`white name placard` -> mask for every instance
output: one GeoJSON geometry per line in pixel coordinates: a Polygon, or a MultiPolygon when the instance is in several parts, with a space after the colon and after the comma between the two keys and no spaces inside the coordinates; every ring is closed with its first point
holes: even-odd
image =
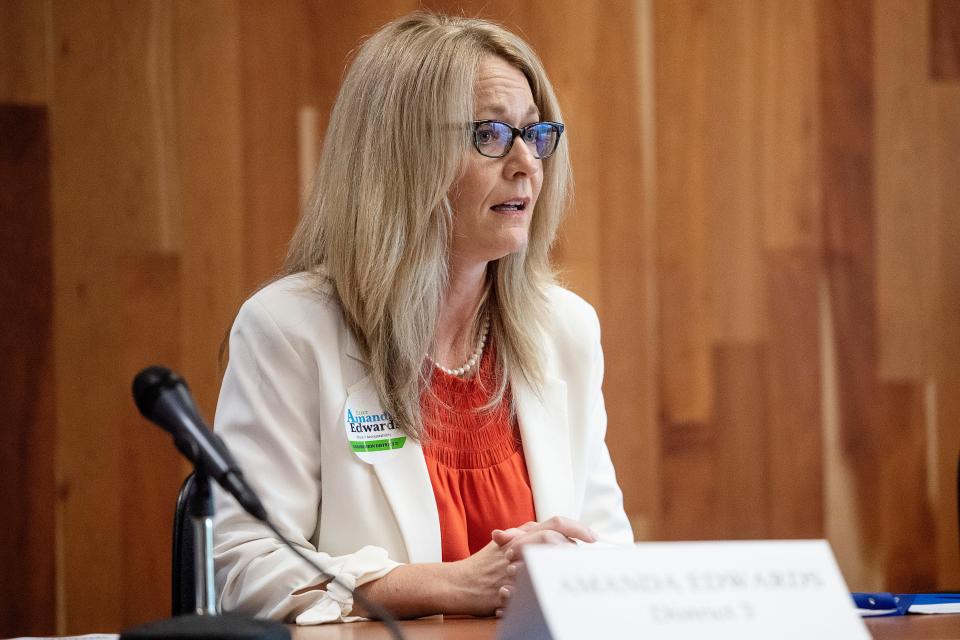
{"type": "Polygon", "coordinates": [[[637,638],[656,640],[775,638],[814,640],[871,638],[851,598],[828,543],[823,540],[794,541],[677,542],[643,543],[631,547],[567,546],[538,546],[525,549],[525,569],[519,573],[513,596],[497,631],[500,640],[544,640],[637,638]]]}

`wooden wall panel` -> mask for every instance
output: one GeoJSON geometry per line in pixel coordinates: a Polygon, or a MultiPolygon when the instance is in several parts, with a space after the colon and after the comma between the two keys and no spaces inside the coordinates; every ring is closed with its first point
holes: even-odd
{"type": "Polygon", "coordinates": [[[934,254],[938,229],[934,182],[937,177],[933,144],[935,115],[928,75],[928,25],[927,2],[912,4],[895,0],[878,0],[875,5],[874,38],[875,117],[874,121],[875,155],[876,254],[878,319],[879,374],[883,379],[919,379],[931,368],[929,354],[937,262],[924,258],[934,254]]]}
{"type": "MultiPolygon", "coordinates": [[[[602,180],[606,140],[598,131],[606,125],[599,116],[612,106],[604,101],[609,93],[596,91],[595,81],[603,77],[600,40],[604,36],[615,38],[614,34],[602,34],[601,29],[602,19],[614,20],[622,19],[623,4],[609,3],[602,11],[576,0],[563,0],[552,4],[551,11],[538,12],[531,2],[529,21],[520,25],[542,59],[557,93],[561,96],[564,119],[571,127],[565,132],[575,173],[575,198],[572,209],[561,230],[557,256],[562,269],[562,281],[579,294],[594,303],[599,313],[604,313],[604,299],[602,288],[603,221],[608,211],[602,180]]],[[[629,54],[621,50],[621,54],[629,60],[629,54]]]]}
{"type": "Polygon", "coordinates": [[[156,173],[149,177],[156,181],[156,188],[148,193],[157,200],[145,205],[146,212],[145,221],[153,230],[153,242],[145,242],[141,247],[148,247],[161,253],[176,253],[182,246],[183,227],[180,209],[180,181],[177,138],[176,85],[178,72],[174,36],[174,4],[169,2],[153,2],[148,5],[147,24],[143,46],[144,64],[143,73],[145,77],[150,134],[144,147],[150,155],[149,161],[156,164],[156,173]]]}
{"type": "Polygon", "coordinates": [[[767,524],[771,537],[821,537],[825,534],[822,399],[820,344],[821,314],[819,289],[822,270],[819,173],[820,116],[818,101],[818,74],[817,3],[763,3],[760,21],[762,37],[760,89],[762,151],[760,173],[765,277],[757,273],[753,277],[766,282],[765,329],[765,400],[768,447],[766,453],[770,509],[767,524]]]}
{"type": "Polygon", "coordinates": [[[715,435],[710,424],[714,386],[710,341],[712,309],[708,251],[711,213],[704,178],[710,146],[707,127],[706,83],[711,56],[707,2],[656,3],[653,9],[656,157],[657,240],[656,287],[659,293],[657,321],[660,435],[659,468],[662,475],[659,511],[654,517],[656,537],[707,538],[717,523],[714,502],[715,435]]]}
{"type": "Polygon", "coordinates": [[[819,284],[820,316],[821,391],[823,404],[824,470],[824,516],[826,533],[848,585],[854,588],[863,588],[871,584],[880,584],[874,568],[868,566],[864,558],[871,552],[862,539],[860,511],[862,507],[857,490],[857,478],[847,456],[843,431],[839,376],[838,348],[835,332],[835,322],[827,276],[822,273],[819,284]]]}
{"type": "Polygon", "coordinates": [[[9,102],[45,104],[48,97],[47,56],[46,39],[48,28],[49,3],[35,0],[6,0],[0,4],[0,102],[9,102]]]}
{"type": "Polygon", "coordinates": [[[181,296],[181,352],[183,356],[183,374],[189,381],[203,416],[213,418],[222,370],[217,356],[243,298],[250,292],[244,287],[244,211],[242,94],[240,10],[235,3],[219,4],[184,1],[176,3],[172,29],[178,73],[175,95],[179,181],[181,185],[180,211],[182,218],[183,240],[180,256],[181,296]]]}
{"type": "MultiPolygon", "coordinates": [[[[321,3],[310,0],[301,0],[304,23],[300,32],[304,39],[300,44],[297,89],[302,101],[299,107],[301,124],[299,130],[301,161],[300,171],[302,176],[300,188],[304,194],[309,192],[316,166],[302,166],[307,162],[315,163],[319,158],[323,137],[342,79],[361,41],[391,19],[404,15],[420,7],[427,7],[427,2],[417,3],[412,0],[392,0],[376,3],[321,3]]],[[[439,10],[445,10],[440,2],[439,10]]]]}
{"type": "Polygon", "coordinates": [[[934,94],[937,116],[937,165],[939,174],[937,186],[940,220],[939,249],[936,253],[940,276],[935,329],[937,340],[935,375],[935,429],[929,440],[936,445],[927,459],[933,459],[935,468],[929,487],[935,514],[938,581],[941,589],[960,584],[960,526],[957,519],[960,512],[956,481],[960,459],[960,250],[960,182],[956,178],[960,173],[960,81],[939,88],[934,94]]]}
{"type": "MultiPolygon", "coordinates": [[[[115,626],[127,627],[169,616],[171,606],[169,586],[171,578],[172,517],[179,487],[188,470],[174,446],[170,435],[141,416],[133,401],[124,402],[117,448],[121,451],[120,471],[123,482],[117,500],[121,506],[121,543],[124,550],[121,581],[124,586],[120,606],[115,609],[115,626]]],[[[178,368],[180,360],[180,267],[178,257],[170,253],[144,252],[117,256],[118,284],[120,291],[118,368],[124,379],[131,381],[139,370],[153,363],[178,368]]],[[[131,398],[129,389],[116,391],[122,397],[131,398]]]]}
{"type": "MultiPolygon", "coordinates": [[[[343,77],[361,40],[392,19],[406,14],[418,8],[418,3],[413,0],[387,0],[376,3],[341,2],[328,4],[316,2],[305,2],[311,20],[308,25],[309,41],[302,50],[310,57],[299,69],[310,72],[310,76],[305,78],[301,90],[310,95],[310,104],[318,108],[319,132],[324,131],[343,77]]],[[[423,6],[433,7],[441,11],[447,9],[444,3],[434,3],[422,2],[423,6]]]]}
{"type": "Polygon", "coordinates": [[[238,4],[239,14],[240,47],[243,142],[242,153],[244,194],[243,219],[244,289],[251,291],[277,272],[285,254],[286,245],[298,220],[301,196],[299,183],[298,148],[298,110],[305,102],[298,79],[305,75],[299,66],[305,62],[300,55],[301,44],[309,40],[304,28],[309,24],[305,4],[297,2],[242,2],[238,4]]]}
{"type": "Polygon", "coordinates": [[[685,0],[673,3],[657,3],[654,8],[657,155],[658,259],[657,288],[661,293],[659,317],[661,413],[668,425],[706,422],[711,412],[713,386],[709,343],[711,306],[707,256],[708,206],[703,176],[707,143],[704,130],[708,108],[704,88],[709,51],[705,20],[706,3],[685,0]]]}
{"type": "Polygon", "coordinates": [[[960,80],[960,4],[955,0],[930,0],[929,22],[930,26],[930,35],[929,46],[932,77],[937,80],[949,80],[956,81],[960,80]]]}
{"type": "MultiPolygon", "coordinates": [[[[641,119],[643,94],[636,89],[641,75],[642,22],[650,20],[649,10],[627,3],[609,3],[600,23],[607,25],[595,43],[598,61],[620,58],[620,64],[598,64],[592,83],[608,89],[596,94],[588,129],[579,134],[594,146],[597,162],[599,199],[591,205],[579,203],[584,194],[577,192],[579,216],[599,231],[600,250],[596,260],[600,283],[598,306],[601,319],[606,363],[604,389],[608,415],[608,442],[615,443],[610,453],[624,483],[625,506],[638,538],[652,537],[654,517],[659,500],[657,454],[658,447],[657,384],[654,355],[656,348],[656,308],[648,303],[654,296],[654,274],[646,271],[657,262],[655,238],[646,232],[654,223],[643,219],[653,214],[642,206],[649,186],[639,180],[652,158],[642,156],[644,129],[636,123],[641,119]],[[611,121],[610,114],[625,114],[626,127],[611,121]],[[627,217],[616,212],[633,212],[627,217]]],[[[579,177],[583,164],[573,167],[579,177]]],[[[576,32],[571,30],[566,37],[573,40],[576,32]]]]}
{"type": "MultiPolygon", "coordinates": [[[[176,181],[170,144],[170,115],[172,87],[169,44],[164,41],[169,15],[165,3],[65,5],[56,12],[52,29],[56,47],[52,71],[57,88],[53,100],[54,145],[64,144],[64,155],[84,171],[58,172],[55,186],[79,194],[75,206],[98,211],[97,224],[85,226],[76,240],[117,249],[169,248],[175,241],[169,225],[171,181],[176,181]],[[73,155],[74,150],[84,150],[85,156],[73,155]],[[102,234],[104,227],[112,230],[110,234],[102,234]]],[[[111,253],[103,252],[91,259],[106,265],[111,253]]]]}
{"type": "Polygon", "coordinates": [[[763,279],[757,276],[762,272],[762,233],[760,198],[760,179],[762,167],[758,161],[762,128],[757,126],[761,115],[758,82],[760,78],[761,52],[760,4],[754,0],[739,0],[735,2],[713,3],[707,16],[710,54],[706,56],[706,92],[705,133],[708,142],[704,160],[704,186],[709,199],[705,204],[706,225],[709,230],[708,250],[711,299],[718,302],[710,307],[712,318],[711,339],[719,343],[757,344],[763,334],[763,279]]]}
{"type": "Polygon", "coordinates": [[[824,535],[823,453],[820,392],[821,384],[818,256],[812,252],[778,250],[770,252],[767,258],[769,306],[769,339],[765,350],[768,489],[770,493],[769,534],[775,538],[818,538],[824,535]]]}
{"type": "Polygon", "coordinates": [[[4,522],[0,529],[0,564],[7,579],[0,581],[0,636],[55,634],[56,626],[50,603],[54,602],[54,514],[55,490],[52,452],[54,448],[54,384],[51,358],[53,291],[48,120],[46,107],[0,104],[0,211],[0,305],[5,320],[0,336],[0,402],[4,417],[0,432],[0,502],[3,506],[4,522]]]}
{"type": "MultiPolygon", "coordinates": [[[[840,411],[839,458],[850,476],[858,511],[856,527],[864,537],[858,542],[867,549],[879,545],[876,502],[871,481],[877,458],[870,436],[878,400],[875,301],[875,230],[873,192],[873,74],[872,3],[867,0],[841,4],[826,1],[818,3],[818,37],[821,44],[820,66],[821,162],[825,270],[832,314],[837,368],[836,382],[840,411]]],[[[867,576],[873,568],[859,568],[860,573],[867,576]]]]}
{"type": "Polygon", "coordinates": [[[716,484],[715,506],[717,514],[716,531],[699,536],[725,539],[762,539],[771,537],[771,514],[775,504],[783,500],[782,494],[778,493],[780,472],[764,462],[770,458],[769,447],[776,435],[768,429],[766,358],[763,345],[719,345],[714,353],[715,377],[718,383],[715,408],[714,429],[717,440],[717,472],[711,480],[716,484]]]}
{"type": "Polygon", "coordinates": [[[54,44],[51,125],[53,146],[54,268],[55,283],[54,340],[56,373],[58,517],[59,545],[59,633],[115,630],[126,617],[123,606],[128,590],[125,567],[139,551],[125,546],[123,495],[140,490],[124,476],[123,434],[129,413],[131,373],[117,366],[126,339],[149,343],[153,338],[124,325],[119,312],[123,305],[119,254],[144,252],[161,245],[162,194],[166,188],[165,152],[152,126],[163,108],[155,82],[161,64],[144,50],[164,16],[154,5],[121,3],[101,5],[59,4],[53,20],[51,40],[54,44]]]}
{"type": "Polygon", "coordinates": [[[933,521],[927,489],[927,473],[928,455],[924,385],[909,383],[889,383],[882,386],[881,403],[878,413],[879,423],[873,435],[879,450],[875,493],[879,498],[880,519],[878,523],[882,538],[878,550],[878,563],[885,568],[884,587],[896,592],[912,592],[935,590],[937,582],[935,553],[937,547],[931,544],[930,536],[916,535],[920,531],[934,533],[933,521]]]}
{"type": "Polygon", "coordinates": [[[659,465],[660,501],[654,522],[654,536],[659,539],[678,540],[701,540],[721,537],[719,533],[720,517],[717,510],[721,504],[719,492],[726,483],[717,481],[720,472],[714,433],[698,423],[678,423],[662,429],[660,436],[659,465]]]}
{"type": "Polygon", "coordinates": [[[637,540],[649,539],[656,531],[661,500],[660,439],[661,431],[659,423],[660,391],[659,377],[660,353],[658,348],[660,311],[658,285],[658,267],[659,245],[656,232],[658,222],[657,189],[656,99],[654,36],[654,13],[652,0],[641,0],[638,6],[636,37],[640,43],[637,49],[638,120],[642,132],[640,143],[642,199],[633,204],[640,212],[639,226],[643,244],[643,258],[641,263],[642,295],[638,299],[643,314],[632,339],[643,343],[635,368],[638,386],[638,402],[642,403],[641,433],[637,436],[637,446],[642,447],[637,459],[641,461],[642,471],[632,475],[624,475],[620,481],[628,497],[628,507],[642,509],[639,514],[628,510],[637,540]],[[638,503],[630,502],[630,494],[641,496],[638,503]]]}
{"type": "Polygon", "coordinates": [[[804,248],[817,251],[822,245],[823,226],[821,216],[822,198],[820,144],[821,140],[819,99],[820,93],[819,58],[821,49],[818,31],[818,4],[814,2],[762,2],[760,24],[762,47],[760,54],[760,103],[753,126],[760,125],[761,148],[759,168],[763,242],[765,247],[772,250],[804,248]]]}

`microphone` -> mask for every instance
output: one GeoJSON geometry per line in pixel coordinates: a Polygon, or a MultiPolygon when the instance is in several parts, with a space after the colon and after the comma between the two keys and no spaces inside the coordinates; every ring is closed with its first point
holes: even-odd
{"type": "Polygon", "coordinates": [[[233,496],[249,514],[261,521],[268,521],[267,512],[258,497],[247,483],[235,460],[219,436],[212,431],[200,415],[186,382],[175,373],[165,367],[151,366],[142,370],[133,380],[133,395],[137,406],[143,416],[172,434],[176,446],[180,452],[233,496]]]}

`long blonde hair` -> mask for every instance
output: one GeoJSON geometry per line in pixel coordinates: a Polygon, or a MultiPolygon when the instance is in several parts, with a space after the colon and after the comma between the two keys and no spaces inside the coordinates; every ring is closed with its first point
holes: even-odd
{"type": "MultiPolygon", "coordinates": [[[[367,358],[373,382],[386,408],[405,432],[418,440],[423,434],[419,400],[427,385],[425,359],[436,330],[441,301],[446,288],[453,213],[447,194],[472,150],[468,125],[473,119],[475,77],[482,58],[496,54],[525,74],[543,120],[563,121],[556,98],[539,58],[521,38],[488,21],[417,12],[387,24],[363,44],[345,77],[329,121],[312,195],[290,244],[283,273],[309,271],[333,286],[348,324],[367,358]]],[[[562,140],[555,154],[543,162],[544,181],[532,218],[527,248],[490,264],[485,304],[496,349],[499,385],[494,398],[501,399],[511,374],[517,370],[536,388],[543,376],[539,338],[548,312],[546,290],[555,281],[548,254],[567,202],[570,169],[566,143],[562,140]]]]}

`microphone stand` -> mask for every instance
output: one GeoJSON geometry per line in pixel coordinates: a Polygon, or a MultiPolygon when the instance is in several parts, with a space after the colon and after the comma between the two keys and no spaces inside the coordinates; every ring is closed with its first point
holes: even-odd
{"type": "Polygon", "coordinates": [[[211,480],[199,464],[194,476],[194,491],[190,497],[187,506],[187,511],[192,523],[194,542],[194,577],[195,611],[196,615],[219,615],[219,610],[216,601],[213,556],[213,524],[214,506],[211,480]]]}
{"type": "Polygon", "coordinates": [[[187,512],[191,521],[194,540],[194,565],[195,613],[182,615],[153,622],[122,631],[120,640],[290,640],[290,632],[283,624],[263,619],[256,619],[233,613],[222,614],[217,605],[213,558],[213,526],[214,504],[211,480],[201,463],[195,463],[194,490],[187,503],[187,512]]]}

